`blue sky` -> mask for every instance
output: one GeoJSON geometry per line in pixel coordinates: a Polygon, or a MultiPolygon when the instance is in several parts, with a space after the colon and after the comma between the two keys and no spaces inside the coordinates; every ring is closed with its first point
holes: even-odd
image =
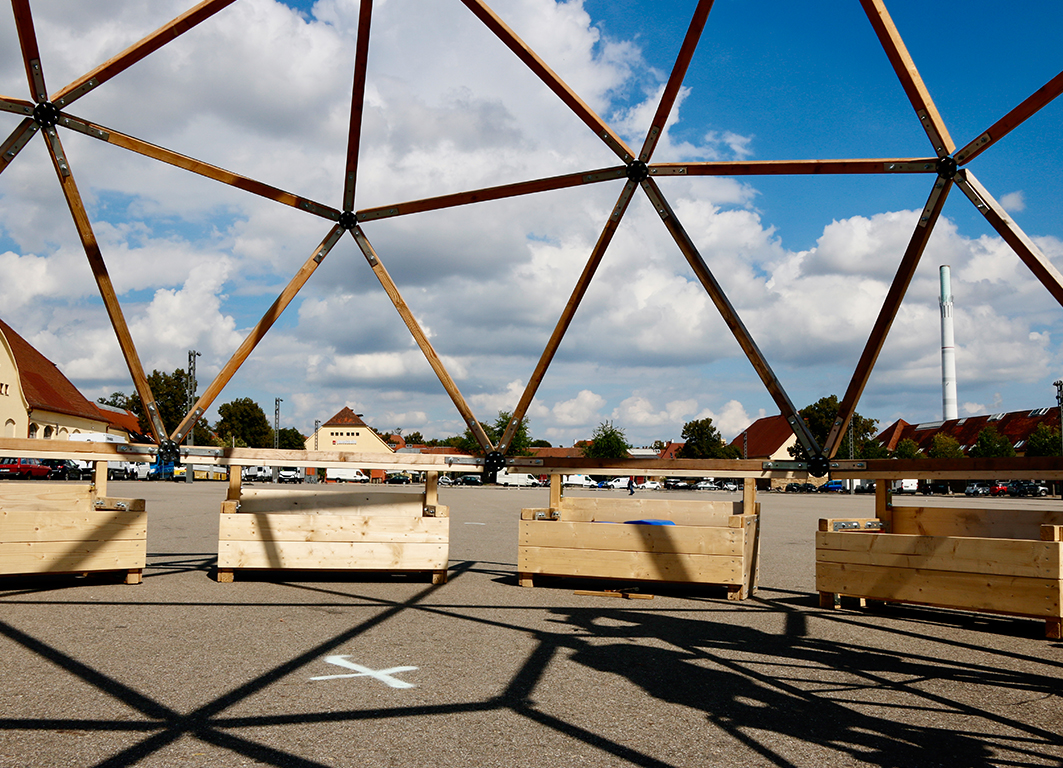
{"type": "MultiPolygon", "coordinates": [[[[662,179],[662,188],[798,407],[844,389],[933,180],[924,175],[662,179]]],[[[281,4],[268,0],[242,0],[79,101],[72,113],[331,205],[340,206],[357,7],[346,0],[281,4]]],[[[175,369],[197,348],[203,387],[326,233],[326,222],[66,131],[64,142],[146,368],[175,369]]],[[[426,7],[410,0],[392,0],[375,8],[356,208],[615,164],[615,158],[455,0],[426,7]]],[[[656,161],[812,159],[929,156],[932,150],[858,2],[740,3],[719,0],[713,8],[656,161]]],[[[775,407],[652,211],[640,197],[631,207],[530,412],[532,434],[567,445],[610,418],[637,444],[678,438],[684,421],[711,415],[729,437],[775,407]]],[[[514,406],[620,189],[612,183],[365,224],[367,234],[481,421],[514,406]]],[[[959,191],[954,189],[858,410],[886,423],[940,419],[937,266],[953,264],[961,414],[1049,406],[1062,365],[1058,307],[959,191]]],[[[461,420],[354,246],[345,237],[215,404],[250,395],[270,413],[273,397],[283,397],[283,421],[306,431],[347,404],[377,427],[442,436],[462,431],[461,420]]],[[[39,138],[0,177],[0,315],[39,347],[92,397],[131,387],[39,138]]],[[[1061,4],[893,3],[888,7],[957,146],[963,146],[1060,71],[1061,4]]],[[[632,145],[639,146],[695,2],[501,0],[491,6],[632,145]]],[[[1057,99],[968,166],[1056,265],[1063,266],[1062,101],[1057,99]]],[[[179,13],[183,3],[108,0],[95,15],[79,3],[33,2],[45,73],[53,91],[179,13]]],[[[10,11],[0,12],[0,95],[26,98],[26,86],[10,11]]],[[[0,133],[6,136],[19,121],[0,112],[0,133]]]]}

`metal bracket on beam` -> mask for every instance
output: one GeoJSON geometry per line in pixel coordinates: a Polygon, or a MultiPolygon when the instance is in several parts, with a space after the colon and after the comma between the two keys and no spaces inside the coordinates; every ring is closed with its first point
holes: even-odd
{"type": "Polygon", "coordinates": [[[591,183],[599,181],[622,178],[626,177],[626,167],[623,167],[597,173],[583,175],[582,180],[586,183],[591,183]]]}
{"type": "Polygon", "coordinates": [[[13,159],[30,140],[40,129],[40,126],[35,122],[28,125],[26,129],[22,132],[22,135],[8,145],[4,149],[3,159],[8,162],[13,159]]]}
{"type": "Polygon", "coordinates": [[[807,463],[800,461],[767,461],[762,463],[762,469],[765,471],[773,470],[782,471],[807,471],[807,463]]]}
{"type": "Polygon", "coordinates": [[[299,200],[298,206],[302,209],[333,221],[339,221],[340,213],[309,200],[299,200]]]}
{"type": "Polygon", "coordinates": [[[670,214],[669,208],[661,197],[657,193],[652,184],[643,183],[642,187],[648,199],[649,199],[655,210],[663,220],[668,218],[670,214]]]}
{"type": "Polygon", "coordinates": [[[54,102],[56,105],[62,107],[78,98],[99,85],[99,81],[95,78],[91,78],[80,86],[54,102]]]}
{"type": "Polygon", "coordinates": [[[833,531],[855,530],[876,531],[884,531],[884,526],[881,520],[870,520],[865,522],[863,528],[858,521],[833,521],[833,531]]]}
{"type": "Polygon", "coordinates": [[[846,463],[843,468],[843,464],[839,462],[831,462],[830,467],[833,469],[853,468],[851,469],[866,469],[866,463],[858,461],[854,462],[846,463]]]}
{"type": "Polygon", "coordinates": [[[359,213],[358,218],[359,222],[369,221],[396,216],[398,215],[399,211],[397,207],[391,207],[393,208],[382,209],[365,213],[359,213]]]}
{"type": "Polygon", "coordinates": [[[62,176],[69,177],[71,173],[68,162],[64,153],[56,131],[54,127],[45,129],[45,134],[55,156],[57,165],[62,176]]]}
{"type": "Polygon", "coordinates": [[[932,161],[903,163],[893,162],[887,162],[883,165],[885,172],[896,173],[928,173],[937,171],[937,160],[932,161]]]}
{"type": "Polygon", "coordinates": [[[118,444],[117,449],[118,453],[129,454],[142,454],[155,455],[158,451],[158,447],[154,445],[130,444],[118,444]]]}
{"type": "Polygon", "coordinates": [[[59,119],[59,124],[65,127],[95,138],[105,141],[109,139],[110,134],[106,131],[78,119],[64,115],[59,119]]]}
{"type": "Polygon", "coordinates": [[[648,173],[652,176],[681,175],[687,175],[687,166],[671,166],[659,167],[651,166],[648,173]]]}
{"type": "Polygon", "coordinates": [[[0,111],[2,111],[25,116],[33,116],[33,108],[27,105],[11,102],[4,99],[0,98],[0,111]]]}
{"type": "Polygon", "coordinates": [[[626,149],[607,132],[603,131],[600,135],[601,139],[626,163],[630,162],[634,159],[626,149]]]}

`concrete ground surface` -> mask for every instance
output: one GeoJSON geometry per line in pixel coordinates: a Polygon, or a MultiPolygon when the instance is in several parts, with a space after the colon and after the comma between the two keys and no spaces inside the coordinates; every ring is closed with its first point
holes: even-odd
{"type": "MultiPolygon", "coordinates": [[[[574,595],[589,583],[557,579],[528,590],[515,582],[518,510],[547,505],[547,490],[445,487],[439,497],[452,509],[450,580],[434,587],[422,578],[279,572],[252,576],[240,571],[232,585],[215,582],[218,518],[224,483],[111,483],[109,496],[146,498],[149,516],[148,563],[142,585],[125,585],[111,575],[7,577],[0,580],[0,766],[506,766],[655,766],[1063,766],[1063,643],[1044,640],[1044,622],[911,607],[820,609],[814,590],[814,533],[819,517],[873,514],[873,497],[761,494],[763,529],[761,587],[755,598],[730,603],[722,588],[642,585],[652,601],[574,595]]],[[[938,500],[934,503],[1059,505],[1059,500],[938,500]]],[[[678,496],[726,498],[726,492],[659,492],[678,496]]],[[[629,585],[594,583],[591,589],[629,585]]]]}

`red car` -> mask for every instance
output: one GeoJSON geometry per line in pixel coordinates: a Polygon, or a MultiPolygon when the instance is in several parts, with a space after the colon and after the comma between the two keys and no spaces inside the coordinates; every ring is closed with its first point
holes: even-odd
{"type": "Polygon", "coordinates": [[[0,458],[0,479],[47,479],[51,469],[39,459],[33,458],[0,458]]]}
{"type": "Polygon", "coordinates": [[[1001,481],[997,481],[990,484],[990,496],[1004,496],[1008,495],[1008,484],[1001,481]]]}

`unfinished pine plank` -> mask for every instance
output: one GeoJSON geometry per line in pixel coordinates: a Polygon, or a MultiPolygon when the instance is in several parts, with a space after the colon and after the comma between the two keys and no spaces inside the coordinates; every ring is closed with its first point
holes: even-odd
{"type": "Polygon", "coordinates": [[[144,568],[146,560],[146,541],[106,540],[87,542],[42,542],[0,543],[0,573],[8,574],[79,572],[144,568]]]}
{"type": "Polygon", "coordinates": [[[79,511],[27,511],[5,510],[0,512],[0,541],[7,542],[49,541],[58,542],[94,541],[102,539],[145,539],[147,527],[147,513],[143,510],[120,511],[108,510],[83,512],[79,511]]]}
{"type": "Polygon", "coordinates": [[[275,542],[253,541],[221,541],[219,545],[218,568],[294,569],[367,570],[441,570],[447,568],[448,548],[446,544],[412,543],[398,544],[375,542],[366,543],[344,542],[286,542],[278,546],[275,542]]]}
{"type": "Polygon", "coordinates": [[[89,511],[93,508],[93,495],[90,485],[58,483],[22,483],[5,481],[0,483],[0,511],[40,510],[89,511]]]}
{"type": "Polygon", "coordinates": [[[752,507],[753,514],[744,515],[740,518],[743,522],[743,564],[744,570],[742,582],[742,589],[736,599],[744,599],[749,596],[756,593],[759,582],[760,536],[760,503],[754,503],[752,507]]]}
{"type": "Polygon", "coordinates": [[[816,562],[816,591],[896,602],[906,602],[961,609],[1041,617],[1060,616],[1060,579],[1042,579],[990,574],[975,574],[837,563],[816,562]]]}
{"type": "Polygon", "coordinates": [[[240,513],[272,513],[313,512],[320,514],[345,514],[398,515],[419,517],[423,514],[424,500],[422,493],[380,493],[362,490],[334,489],[315,490],[261,489],[244,489],[241,499],[240,513]]]}
{"type": "Polygon", "coordinates": [[[528,547],[597,550],[618,550],[636,552],[677,553],[741,557],[744,551],[746,529],[640,525],[551,521],[522,521],[520,525],[520,545],[528,547]]]}
{"type": "Polygon", "coordinates": [[[252,514],[242,513],[221,516],[219,527],[219,541],[279,541],[334,542],[445,543],[449,540],[449,518],[345,515],[252,514]]]}
{"type": "Polygon", "coordinates": [[[1063,510],[961,508],[935,507],[894,507],[892,532],[900,534],[917,534],[931,536],[961,536],[985,538],[1040,539],[1040,525],[1063,525],[1063,510]]]}
{"type": "Polygon", "coordinates": [[[913,535],[847,532],[817,532],[816,537],[816,562],[848,563],[909,569],[920,569],[963,573],[1005,575],[1039,578],[1060,578],[1063,543],[1016,539],[933,537],[913,535]]]}
{"type": "Polygon", "coordinates": [[[633,498],[611,498],[565,497],[562,502],[562,520],[574,522],[608,521],[617,522],[638,519],[666,519],[683,526],[727,527],[729,516],[742,513],[742,502],[633,498]]]}
{"type": "Polygon", "coordinates": [[[665,581],[689,583],[725,584],[741,584],[743,575],[742,558],[722,556],[533,547],[519,546],[518,551],[518,572],[564,576],[665,581]]]}

